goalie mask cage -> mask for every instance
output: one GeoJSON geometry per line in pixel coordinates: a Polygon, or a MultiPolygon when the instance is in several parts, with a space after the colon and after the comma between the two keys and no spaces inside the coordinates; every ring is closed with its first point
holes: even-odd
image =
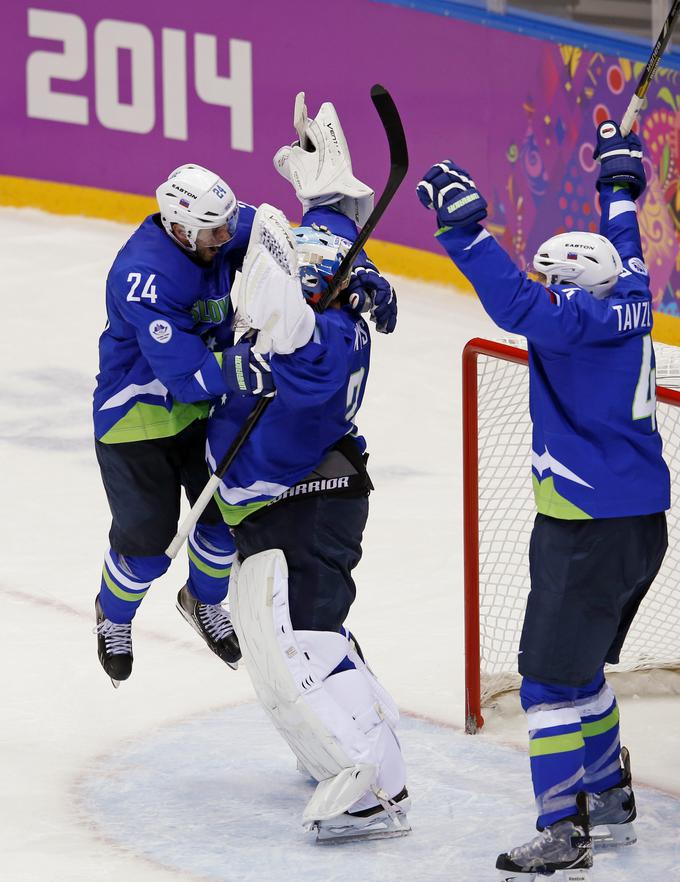
{"type": "MultiPolygon", "coordinates": [[[[531,426],[528,397],[528,356],[523,338],[500,342],[476,338],[467,343],[463,353],[464,564],[465,574],[465,682],[466,732],[475,733],[483,724],[482,708],[500,694],[519,687],[516,661],[524,610],[529,589],[528,546],[535,513],[531,474],[531,426]]],[[[661,571],[640,608],[621,653],[621,663],[610,668],[614,671],[680,669],[680,543],[673,537],[680,536],[680,514],[668,513],[669,547],[661,571]]],[[[657,416],[673,488],[680,485],[680,391],[657,384],[657,416]]],[[[680,384],[680,348],[656,344],[657,382],[675,386],[680,384]]]]}

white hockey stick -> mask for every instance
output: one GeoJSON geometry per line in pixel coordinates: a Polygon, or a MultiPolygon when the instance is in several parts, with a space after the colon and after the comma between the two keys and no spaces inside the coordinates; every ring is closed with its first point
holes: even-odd
{"type": "Polygon", "coordinates": [[[621,132],[624,137],[630,133],[644,103],[646,94],[655,74],[662,56],[669,41],[680,10],[680,0],[674,1],[655,44],[649,59],[641,76],[634,94],[624,115],[620,128],[621,132]]]}

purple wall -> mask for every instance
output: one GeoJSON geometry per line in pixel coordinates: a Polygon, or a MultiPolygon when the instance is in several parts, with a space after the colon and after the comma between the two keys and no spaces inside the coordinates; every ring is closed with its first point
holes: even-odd
{"type": "MultiPolygon", "coordinates": [[[[29,11],[19,0],[8,0],[0,16],[4,23],[3,144],[0,154],[0,173],[151,195],[170,168],[192,160],[220,171],[244,201],[277,203],[295,219],[299,211],[291,189],[275,172],[270,159],[278,147],[293,140],[292,113],[295,92],[305,90],[311,114],[324,99],[335,102],[352,151],[355,173],[380,191],[388,169],[384,137],[369,98],[370,85],[378,80],[391,91],[402,114],[411,153],[410,175],[378,229],[378,238],[435,251],[432,219],[419,208],[413,192],[420,175],[435,161],[450,156],[469,168],[490,201],[492,229],[522,262],[529,259],[542,239],[565,227],[598,224],[590,156],[595,119],[622,115],[638,74],[625,61],[422,12],[356,0],[329,7],[314,0],[296,0],[294,18],[288,4],[251,0],[249,4],[116,1],[42,0],[29,11]],[[217,75],[237,78],[238,107],[220,106],[209,101],[232,102],[227,80],[217,81],[211,72],[213,50],[210,35],[217,37],[217,75]],[[44,39],[57,28],[66,42],[44,39]]],[[[677,241],[678,96],[680,75],[665,70],[655,85],[644,123],[651,183],[641,216],[658,306],[675,313],[680,276],[675,268],[677,241]]]]}

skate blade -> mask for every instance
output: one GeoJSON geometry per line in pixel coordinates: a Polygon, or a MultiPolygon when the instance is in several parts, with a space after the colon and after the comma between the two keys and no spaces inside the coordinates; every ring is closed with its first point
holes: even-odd
{"type": "Polygon", "coordinates": [[[345,824],[329,825],[322,822],[316,822],[309,828],[317,833],[316,844],[340,844],[344,842],[403,837],[412,831],[405,813],[399,812],[394,816],[380,819],[372,824],[360,825],[345,824]]]}
{"type": "Polygon", "coordinates": [[[631,821],[630,823],[617,825],[601,825],[591,829],[591,835],[593,847],[599,850],[611,849],[625,847],[633,845],[637,843],[637,837],[634,825],[631,821]]]}
{"type": "Polygon", "coordinates": [[[114,689],[118,689],[121,681],[117,680],[112,677],[110,677],[110,679],[114,689]]]}
{"type": "Polygon", "coordinates": [[[323,828],[317,830],[317,834],[316,843],[322,845],[329,845],[368,840],[399,838],[407,835],[411,832],[411,828],[408,824],[404,827],[378,830],[378,829],[362,831],[355,829],[348,830],[345,832],[339,832],[335,833],[323,828]]]}
{"type": "Polygon", "coordinates": [[[558,870],[545,873],[532,872],[524,873],[502,871],[500,882],[541,882],[546,879],[550,878],[551,882],[587,882],[591,879],[588,868],[578,868],[580,869],[558,870]]]}

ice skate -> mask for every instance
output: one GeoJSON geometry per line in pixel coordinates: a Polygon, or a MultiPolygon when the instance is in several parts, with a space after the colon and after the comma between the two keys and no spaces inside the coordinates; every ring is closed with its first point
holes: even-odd
{"type": "Polygon", "coordinates": [[[411,805],[407,789],[404,789],[392,799],[384,798],[377,806],[357,812],[346,812],[335,818],[313,822],[310,829],[317,832],[316,842],[324,844],[332,844],[358,840],[401,837],[412,831],[406,815],[411,805]]]}
{"type": "Polygon", "coordinates": [[[120,681],[125,680],[130,676],[132,668],[133,658],[131,632],[131,623],[123,624],[114,623],[106,618],[100,603],[98,596],[95,601],[96,625],[94,631],[97,636],[98,658],[104,670],[110,678],[114,688],[118,688],[120,681]]]}
{"type": "Polygon", "coordinates": [[[579,814],[559,821],[547,827],[537,836],[527,843],[500,855],[495,866],[502,871],[501,878],[504,882],[526,882],[561,871],[560,882],[585,882],[588,878],[588,869],[593,866],[592,849],[588,826],[586,794],[578,794],[579,814]]]}
{"type": "Polygon", "coordinates": [[[589,807],[593,846],[597,848],[611,848],[632,845],[638,842],[633,822],[636,817],[636,807],[634,794],[631,784],[630,757],[627,748],[623,747],[621,751],[621,759],[623,766],[621,783],[598,794],[589,794],[589,807]]]}
{"type": "Polygon", "coordinates": [[[236,671],[241,655],[241,651],[228,611],[220,604],[210,604],[202,603],[192,596],[187,584],[179,592],[177,598],[177,607],[179,611],[186,620],[203,639],[211,650],[230,667],[236,671]]]}

